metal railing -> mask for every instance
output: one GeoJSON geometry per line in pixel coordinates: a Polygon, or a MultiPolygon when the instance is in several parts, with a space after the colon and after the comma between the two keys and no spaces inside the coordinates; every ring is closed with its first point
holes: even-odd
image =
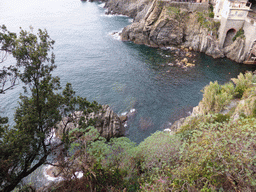
{"type": "Polygon", "coordinates": [[[230,8],[239,8],[244,9],[245,8],[250,9],[250,8],[252,4],[253,3],[247,2],[249,3],[242,4],[238,2],[233,2],[230,4],[230,8]]]}

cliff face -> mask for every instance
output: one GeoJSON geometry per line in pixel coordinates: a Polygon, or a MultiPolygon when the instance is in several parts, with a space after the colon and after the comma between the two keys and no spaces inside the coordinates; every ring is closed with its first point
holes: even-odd
{"type": "Polygon", "coordinates": [[[104,7],[108,9],[107,14],[121,14],[126,15],[133,18],[135,22],[141,20],[145,15],[150,6],[151,5],[150,0],[139,0],[141,1],[135,0],[108,0],[105,5],[106,6],[104,7]]]}
{"type": "Polygon", "coordinates": [[[144,44],[153,47],[161,47],[171,45],[181,45],[184,34],[182,27],[180,27],[178,22],[174,18],[168,17],[168,13],[167,8],[158,6],[156,0],[149,9],[146,14],[144,18],[137,22],[135,22],[131,25],[124,28],[122,32],[121,37],[123,41],[132,41],[138,44],[144,44]]]}
{"type": "Polygon", "coordinates": [[[246,57],[246,53],[244,52],[245,46],[245,40],[241,38],[237,38],[237,40],[230,45],[231,46],[225,47],[223,51],[226,57],[237,62],[242,63],[244,60],[245,62],[246,57]]]}
{"type": "Polygon", "coordinates": [[[171,11],[168,3],[161,3],[155,0],[153,1],[144,0],[140,1],[136,0],[129,1],[119,0],[109,0],[106,4],[109,13],[113,13],[124,14],[134,18],[134,22],[130,25],[124,28],[121,34],[121,39],[124,41],[131,41],[137,44],[144,44],[153,47],[162,47],[182,45],[186,47],[190,47],[195,51],[203,52],[214,58],[220,58],[225,56],[237,62],[244,62],[244,40],[238,39],[231,45],[223,49],[219,48],[218,40],[212,36],[210,30],[200,25],[196,13],[192,13],[185,9],[180,9],[180,12],[171,11]]]}

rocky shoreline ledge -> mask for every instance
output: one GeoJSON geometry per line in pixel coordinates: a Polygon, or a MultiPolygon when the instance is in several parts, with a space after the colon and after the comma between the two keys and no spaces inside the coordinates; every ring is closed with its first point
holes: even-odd
{"type": "Polygon", "coordinates": [[[133,18],[133,23],[125,27],[121,33],[121,41],[131,41],[137,44],[143,44],[152,47],[182,46],[192,50],[202,52],[214,58],[221,58],[226,57],[239,63],[244,62],[246,54],[244,52],[245,40],[241,38],[237,38],[232,44],[222,49],[219,45],[217,37],[219,24],[212,19],[206,16],[199,15],[196,11],[194,12],[188,9],[178,8],[180,9],[172,8],[173,4],[167,2],[143,0],[123,1],[125,0],[108,0],[104,6],[107,10],[106,14],[122,14],[133,18]],[[203,22],[199,22],[199,17],[204,18],[203,22]]]}
{"type": "Polygon", "coordinates": [[[108,140],[111,138],[116,137],[120,137],[125,135],[125,125],[129,115],[125,115],[119,116],[115,113],[113,111],[108,105],[103,105],[101,109],[97,112],[93,112],[86,115],[84,115],[82,111],[77,111],[73,114],[72,115],[72,121],[70,121],[70,117],[66,117],[62,119],[62,120],[57,126],[58,129],[55,132],[56,136],[60,138],[64,128],[70,131],[76,128],[78,128],[80,119],[83,118],[83,123],[87,123],[91,120],[95,121],[95,125],[94,126],[98,131],[102,137],[106,138],[108,140]]]}

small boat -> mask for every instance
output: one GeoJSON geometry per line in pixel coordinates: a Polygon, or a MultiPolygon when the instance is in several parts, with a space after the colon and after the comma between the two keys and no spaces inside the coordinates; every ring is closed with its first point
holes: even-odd
{"type": "Polygon", "coordinates": [[[245,62],[244,60],[244,64],[247,64],[252,65],[256,64],[256,57],[249,57],[245,62]]]}
{"type": "Polygon", "coordinates": [[[256,61],[254,60],[246,60],[248,61],[244,61],[244,64],[252,65],[256,65],[256,61]]]}

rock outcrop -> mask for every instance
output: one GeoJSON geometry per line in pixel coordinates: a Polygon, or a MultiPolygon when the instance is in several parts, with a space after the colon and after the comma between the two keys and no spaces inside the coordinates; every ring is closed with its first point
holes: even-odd
{"type": "Polygon", "coordinates": [[[100,109],[97,113],[93,112],[85,116],[82,111],[78,111],[72,114],[72,122],[69,117],[67,117],[63,118],[61,122],[57,125],[58,129],[56,131],[56,135],[60,137],[62,134],[64,128],[67,130],[71,130],[75,128],[78,128],[78,123],[82,116],[84,118],[83,122],[87,123],[91,118],[91,120],[95,120],[95,127],[98,131],[102,137],[106,138],[108,140],[113,137],[117,137],[124,136],[125,133],[124,122],[127,118],[122,117],[123,121],[119,118],[117,114],[112,111],[108,105],[103,105],[101,111],[100,109]]]}
{"type": "Polygon", "coordinates": [[[149,3],[152,1],[148,0],[139,0],[141,1],[135,0],[108,0],[105,5],[105,8],[107,8],[107,14],[119,14],[126,15],[135,19],[133,20],[136,21],[136,22],[142,19],[145,15],[151,4],[149,3]]]}
{"type": "Polygon", "coordinates": [[[190,11],[185,9],[180,9],[180,13],[171,12],[168,2],[163,2],[155,0],[154,1],[144,0],[133,0],[129,1],[123,0],[109,0],[104,7],[108,8],[108,13],[113,13],[124,14],[134,18],[134,22],[130,25],[124,28],[121,34],[121,39],[124,41],[131,41],[137,44],[143,44],[152,47],[160,47],[177,46],[181,45],[189,48],[189,47],[196,51],[202,52],[214,58],[220,58],[227,56],[228,58],[237,62],[242,62],[245,60],[244,47],[244,40],[239,38],[231,45],[223,49],[219,48],[218,40],[212,35],[212,31],[200,25],[196,13],[190,11]]]}
{"type": "Polygon", "coordinates": [[[226,56],[226,57],[239,63],[243,62],[245,59],[246,54],[244,52],[245,45],[245,41],[244,39],[239,37],[239,38],[236,39],[231,45],[224,48],[224,53],[226,56]]]}
{"type": "Polygon", "coordinates": [[[154,1],[149,9],[146,14],[144,18],[137,22],[136,21],[131,25],[124,28],[121,35],[121,39],[124,41],[132,41],[138,44],[144,44],[153,47],[163,47],[173,45],[180,45],[182,42],[184,34],[183,28],[181,27],[179,22],[176,19],[169,16],[168,11],[166,7],[162,7],[157,5],[157,1],[154,1]]]}
{"type": "Polygon", "coordinates": [[[190,13],[186,10],[182,10],[182,14],[188,16],[182,20],[178,21],[175,15],[171,15],[167,7],[153,6],[148,12],[144,18],[138,22],[134,22],[134,23],[124,28],[121,35],[121,39],[124,41],[132,41],[137,44],[144,44],[153,47],[163,47],[175,45],[175,46],[182,45],[186,47],[191,47],[194,51],[198,51],[203,52],[210,56],[214,58],[219,58],[224,56],[223,52],[219,49],[217,40],[214,37],[210,35],[207,29],[201,27],[196,18],[195,14],[190,13]]]}

